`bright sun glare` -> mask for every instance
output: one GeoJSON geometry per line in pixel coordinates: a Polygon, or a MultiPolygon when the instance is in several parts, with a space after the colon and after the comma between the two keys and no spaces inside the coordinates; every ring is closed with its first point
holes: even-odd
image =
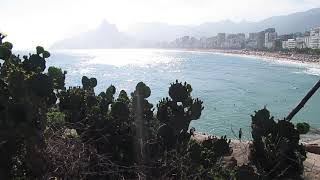
{"type": "Polygon", "coordinates": [[[53,1],[45,0],[30,0],[26,1],[14,0],[2,0],[0,8],[0,30],[9,34],[8,39],[16,44],[16,49],[30,48],[36,45],[50,46],[54,42],[94,28],[96,27],[105,19],[114,24],[122,31],[127,31],[133,24],[141,22],[159,22],[184,25],[193,24],[198,24],[206,22],[214,22],[228,19],[236,21],[246,20],[251,21],[255,21],[275,15],[281,15],[312,8],[320,5],[320,1],[316,0],[225,0],[160,0],[138,0],[134,1],[128,0],[57,0],[53,1]]]}

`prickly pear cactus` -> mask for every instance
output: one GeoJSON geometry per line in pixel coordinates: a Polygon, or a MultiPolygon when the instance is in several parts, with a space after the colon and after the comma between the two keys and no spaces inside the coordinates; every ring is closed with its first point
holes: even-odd
{"type": "Polygon", "coordinates": [[[99,94],[100,100],[99,104],[101,112],[105,114],[107,114],[109,109],[109,107],[114,101],[114,95],[116,91],[116,89],[112,84],[111,86],[107,88],[106,92],[102,92],[99,94]]]}
{"type": "Polygon", "coordinates": [[[53,81],[45,74],[37,74],[32,76],[28,79],[28,83],[31,90],[34,93],[38,96],[41,97],[50,97],[50,96],[53,91],[53,81]]]}
{"type": "Polygon", "coordinates": [[[80,121],[81,121],[81,116],[84,112],[86,110],[82,107],[85,107],[86,103],[86,98],[89,94],[81,88],[79,87],[72,87],[67,90],[60,92],[58,96],[60,101],[59,106],[60,110],[66,114],[66,121],[69,122],[74,123],[80,121]]]}
{"type": "Polygon", "coordinates": [[[210,138],[202,142],[197,142],[191,139],[195,129],[189,130],[190,121],[200,119],[203,108],[203,102],[191,96],[192,88],[190,84],[177,81],[171,84],[168,91],[169,97],[161,99],[155,108],[148,100],[151,94],[150,88],[143,82],[138,83],[133,93],[128,93],[122,89],[115,98],[116,88],[112,85],[97,95],[94,91],[98,81],[94,78],[82,77],[82,86],[65,88],[65,80],[66,72],[57,67],[49,67],[45,74],[46,60],[51,54],[39,45],[36,49],[36,53],[25,56],[21,59],[12,53],[13,44],[2,41],[4,37],[0,32],[0,161],[0,179],[42,179],[48,177],[53,177],[57,179],[233,179],[253,179],[257,178],[270,179],[285,178],[298,179],[302,173],[304,160],[306,156],[303,147],[299,143],[299,134],[306,132],[308,128],[305,124],[301,124],[297,130],[292,123],[284,120],[275,121],[266,108],[256,112],[252,117],[252,131],[253,143],[251,147],[251,161],[256,167],[259,177],[251,166],[242,166],[238,168],[227,170],[219,163],[223,156],[230,154],[230,141],[225,136],[220,138],[210,138]],[[53,129],[47,125],[47,117],[52,117],[59,114],[58,128],[53,129]],[[61,132],[68,132],[63,130],[75,132],[73,137],[64,133],[60,138],[61,132]],[[65,154],[61,155],[60,148],[76,159],[70,159],[65,154]],[[69,170],[74,168],[77,163],[79,167],[70,174],[69,170]],[[53,140],[51,135],[58,136],[57,141],[53,140]],[[45,148],[53,142],[54,147],[45,148]],[[48,109],[55,110],[48,114],[48,109]],[[59,149],[55,153],[52,149],[59,149]],[[63,163],[57,165],[58,160],[63,163]]]}
{"type": "Polygon", "coordinates": [[[235,174],[237,180],[249,180],[247,179],[254,180],[258,180],[260,179],[258,174],[255,173],[257,172],[255,172],[253,167],[248,165],[243,165],[239,167],[238,168],[236,172],[236,176],[235,174]]]}
{"type": "Polygon", "coordinates": [[[23,61],[23,68],[27,71],[32,72],[30,71],[38,72],[42,72],[44,71],[46,67],[45,62],[45,58],[40,56],[41,55],[35,54],[32,55],[23,61]]]}
{"type": "MultiPolygon", "coordinates": [[[[176,139],[172,143],[177,143],[179,139],[178,137],[181,136],[181,133],[187,134],[188,132],[189,125],[192,120],[196,120],[200,118],[202,111],[204,107],[202,106],[203,102],[198,99],[193,99],[191,96],[192,88],[190,84],[180,82],[176,81],[175,83],[172,83],[169,89],[169,96],[172,98],[163,98],[157,105],[157,118],[161,124],[165,124],[171,127],[174,131],[171,139],[176,139]]],[[[174,144],[170,146],[174,147],[174,144]]]]}
{"type": "Polygon", "coordinates": [[[0,35],[1,42],[0,45],[0,59],[5,60],[9,60],[9,58],[10,58],[12,54],[11,49],[12,51],[13,46],[10,42],[6,42],[2,43],[1,34],[0,35]]]}
{"type": "Polygon", "coordinates": [[[122,121],[126,121],[129,117],[129,108],[127,104],[123,102],[119,101],[118,101],[114,103],[113,103],[111,107],[111,115],[116,119],[118,119],[122,121]]]}
{"type": "Polygon", "coordinates": [[[61,68],[57,68],[52,66],[48,68],[48,72],[47,74],[52,81],[53,81],[54,89],[60,90],[64,90],[65,88],[65,77],[67,73],[66,71],[62,71],[62,69],[61,68]]]}
{"type": "Polygon", "coordinates": [[[151,95],[151,91],[149,87],[145,84],[143,82],[139,82],[136,87],[136,89],[134,93],[135,96],[140,96],[145,99],[149,97],[151,95]]]}
{"type": "Polygon", "coordinates": [[[0,143],[0,157],[1,161],[0,166],[0,178],[5,179],[15,179],[15,177],[41,178],[46,170],[46,162],[43,155],[45,144],[43,133],[46,127],[46,113],[49,107],[55,106],[56,96],[53,86],[53,81],[43,72],[45,68],[45,59],[49,57],[49,52],[45,53],[46,51],[42,48],[44,52],[39,52],[38,47],[36,54],[25,55],[23,60],[18,56],[11,53],[13,46],[10,42],[0,42],[0,59],[5,60],[0,67],[0,143]]]}
{"type": "Polygon", "coordinates": [[[256,114],[252,116],[252,131],[253,143],[251,147],[251,154],[250,158],[257,168],[259,173],[266,178],[276,179],[277,178],[285,178],[300,179],[303,172],[303,162],[306,158],[306,153],[303,147],[299,142],[299,133],[292,123],[286,120],[278,120],[276,123],[273,118],[274,117],[270,117],[270,112],[265,108],[254,113],[256,114]]]}
{"type": "Polygon", "coordinates": [[[85,90],[89,90],[93,91],[93,88],[96,87],[97,83],[97,82],[96,78],[91,78],[89,79],[88,77],[84,76],[82,78],[82,83],[83,87],[85,90]]]}

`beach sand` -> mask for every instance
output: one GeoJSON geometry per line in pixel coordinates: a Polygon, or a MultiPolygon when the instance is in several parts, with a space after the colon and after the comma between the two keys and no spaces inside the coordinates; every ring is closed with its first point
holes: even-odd
{"type": "MultiPolygon", "coordinates": [[[[320,179],[320,155],[318,154],[311,153],[307,153],[307,158],[305,162],[304,161],[305,171],[305,179],[320,179]]],[[[309,144],[318,144],[316,145],[320,146],[320,139],[316,140],[314,140],[307,143],[309,144]]]]}
{"type": "Polygon", "coordinates": [[[320,65],[320,56],[318,55],[301,54],[295,53],[285,53],[276,51],[274,52],[259,51],[245,50],[224,50],[220,51],[223,53],[230,54],[242,55],[256,57],[264,58],[272,60],[278,60],[295,62],[302,63],[312,64],[316,65],[320,65]]]}
{"type": "Polygon", "coordinates": [[[320,55],[299,54],[295,53],[286,53],[277,51],[271,52],[263,51],[247,50],[243,50],[221,49],[174,49],[176,50],[200,52],[210,53],[221,54],[227,55],[234,56],[248,57],[261,59],[269,61],[278,62],[291,63],[295,64],[311,66],[316,68],[320,68],[320,55]]]}

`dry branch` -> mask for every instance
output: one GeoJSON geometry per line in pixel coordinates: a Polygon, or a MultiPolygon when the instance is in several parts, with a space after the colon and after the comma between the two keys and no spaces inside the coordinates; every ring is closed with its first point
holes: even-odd
{"type": "Polygon", "coordinates": [[[300,102],[289,114],[286,118],[286,120],[291,121],[294,116],[302,109],[307,102],[320,87],[320,79],[313,87],[300,102]]]}

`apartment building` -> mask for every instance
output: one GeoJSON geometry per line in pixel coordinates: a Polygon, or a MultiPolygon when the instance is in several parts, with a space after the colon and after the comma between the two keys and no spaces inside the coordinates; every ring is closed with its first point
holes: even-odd
{"type": "Polygon", "coordinates": [[[275,32],[275,28],[269,28],[264,31],[265,33],[265,42],[264,47],[269,48],[267,49],[271,49],[274,48],[275,44],[275,41],[277,37],[277,33],[275,32]]]}
{"type": "Polygon", "coordinates": [[[296,48],[296,40],[294,39],[288,39],[287,41],[283,41],[282,44],[282,48],[285,49],[292,49],[296,48]]]}
{"type": "Polygon", "coordinates": [[[320,47],[320,27],[315,27],[317,28],[312,28],[310,32],[309,47],[313,49],[319,49],[320,47]]]}

